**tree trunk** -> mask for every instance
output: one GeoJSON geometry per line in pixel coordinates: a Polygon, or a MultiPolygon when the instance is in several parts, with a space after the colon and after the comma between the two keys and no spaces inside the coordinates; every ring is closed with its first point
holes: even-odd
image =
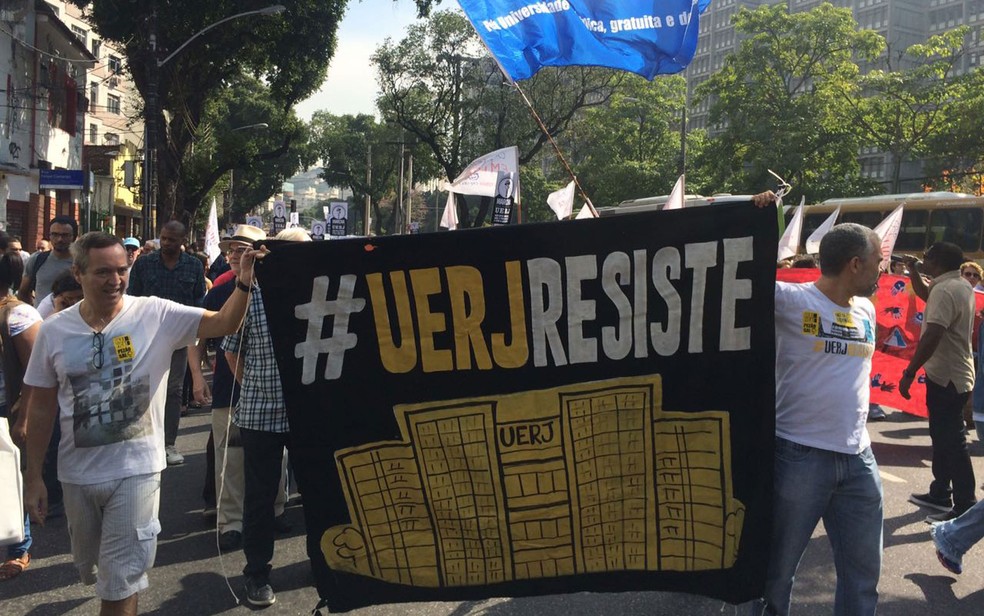
{"type": "Polygon", "coordinates": [[[891,176],[892,180],[891,185],[891,193],[896,194],[900,193],[901,189],[901,166],[902,158],[900,154],[896,152],[891,153],[892,158],[891,165],[892,163],[891,176]]]}
{"type": "Polygon", "coordinates": [[[469,228],[472,226],[470,212],[467,205],[467,202],[464,195],[455,193],[455,206],[457,211],[459,222],[458,228],[469,228]]]}
{"type": "Polygon", "coordinates": [[[480,200],[479,208],[472,226],[477,228],[483,225],[488,213],[489,208],[493,198],[486,196],[482,196],[480,200]]]}

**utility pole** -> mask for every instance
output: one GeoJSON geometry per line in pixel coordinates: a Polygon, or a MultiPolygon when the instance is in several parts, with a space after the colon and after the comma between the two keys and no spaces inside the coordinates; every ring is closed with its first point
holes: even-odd
{"type": "Polygon", "coordinates": [[[405,229],[407,233],[410,233],[411,223],[412,198],[413,182],[413,156],[411,151],[408,157],[408,168],[407,177],[408,183],[407,194],[408,196],[406,210],[405,229]]]}
{"type": "Polygon", "coordinates": [[[681,141],[680,148],[680,171],[679,175],[683,176],[686,172],[686,147],[687,125],[687,108],[689,97],[689,85],[687,81],[687,73],[685,69],[684,76],[684,99],[681,118],[681,130],[680,137],[681,141]]]}
{"type": "Polygon", "coordinates": [[[405,227],[403,227],[402,223],[404,219],[404,170],[405,158],[404,154],[405,150],[405,144],[401,139],[400,146],[400,165],[399,182],[398,205],[397,215],[394,217],[394,221],[401,226],[398,234],[405,234],[405,227]]]}
{"type": "Polygon", "coordinates": [[[149,43],[149,51],[147,63],[147,93],[145,103],[145,130],[143,184],[143,209],[142,232],[144,241],[154,238],[155,233],[154,217],[156,213],[157,177],[157,136],[159,68],[157,58],[157,45],[156,36],[157,28],[156,3],[151,7],[149,43]]]}
{"type": "Polygon", "coordinates": [[[365,204],[364,227],[364,235],[369,238],[371,229],[371,193],[372,171],[372,151],[371,144],[367,144],[367,150],[366,187],[365,204]]]}

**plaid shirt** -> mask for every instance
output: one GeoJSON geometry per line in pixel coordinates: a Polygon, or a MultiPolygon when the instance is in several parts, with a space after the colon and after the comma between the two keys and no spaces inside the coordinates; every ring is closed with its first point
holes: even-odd
{"type": "Polygon", "coordinates": [[[220,348],[226,351],[239,354],[242,372],[242,386],[236,412],[233,421],[238,427],[253,430],[277,433],[289,432],[289,428],[278,367],[275,358],[273,345],[259,288],[254,286],[250,298],[243,327],[241,332],[224,337],[220,348]]]}
{"type": "Polygon", "coordinates": [[[159,250],[147,255],[138,257],[131,268],[127,291],[128,295],[141,296],[155,296],[174,301],[187,306],[201,306],[205,293],[204,269],[200,260],[182,252],[174,269],[168,269],[163,261],[159,250]]]}

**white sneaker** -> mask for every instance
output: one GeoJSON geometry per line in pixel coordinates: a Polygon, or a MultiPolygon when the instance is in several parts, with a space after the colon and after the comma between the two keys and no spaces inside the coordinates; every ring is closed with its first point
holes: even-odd
{"type": "Polygon", "coordinates": [[[166,460],[167,466],[172,466],[184,464],[184,456],[177,451],[175,446],[166,446],[165,448],[166,460]]]}

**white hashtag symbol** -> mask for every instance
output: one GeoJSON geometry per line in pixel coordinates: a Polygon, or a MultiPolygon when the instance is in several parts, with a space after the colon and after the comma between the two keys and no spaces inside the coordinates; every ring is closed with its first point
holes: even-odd
{"type": "Polygon", "coordinates": [[[355,347],[359,338],[355,333],[349,332],[349,315],[364,310],[366,299],[352,297],[357,276],[345,275],[340,278],[338,293],[334,301],[327,300],[329,277],[323,275],[314,279],[311,302],[295,306],[295,317],[307,321],[307,336],[305,341],[295,346],[295,358],[303,358],[302,371],[302,383],[306,385],[314,382],[318,359],[323,354],[327,355],[325,379],[332,380],[340,377],[342,370],[344,352],[355,347]],[[321,338],[325,316],[334,316],[331,336],[321,338]]]}

